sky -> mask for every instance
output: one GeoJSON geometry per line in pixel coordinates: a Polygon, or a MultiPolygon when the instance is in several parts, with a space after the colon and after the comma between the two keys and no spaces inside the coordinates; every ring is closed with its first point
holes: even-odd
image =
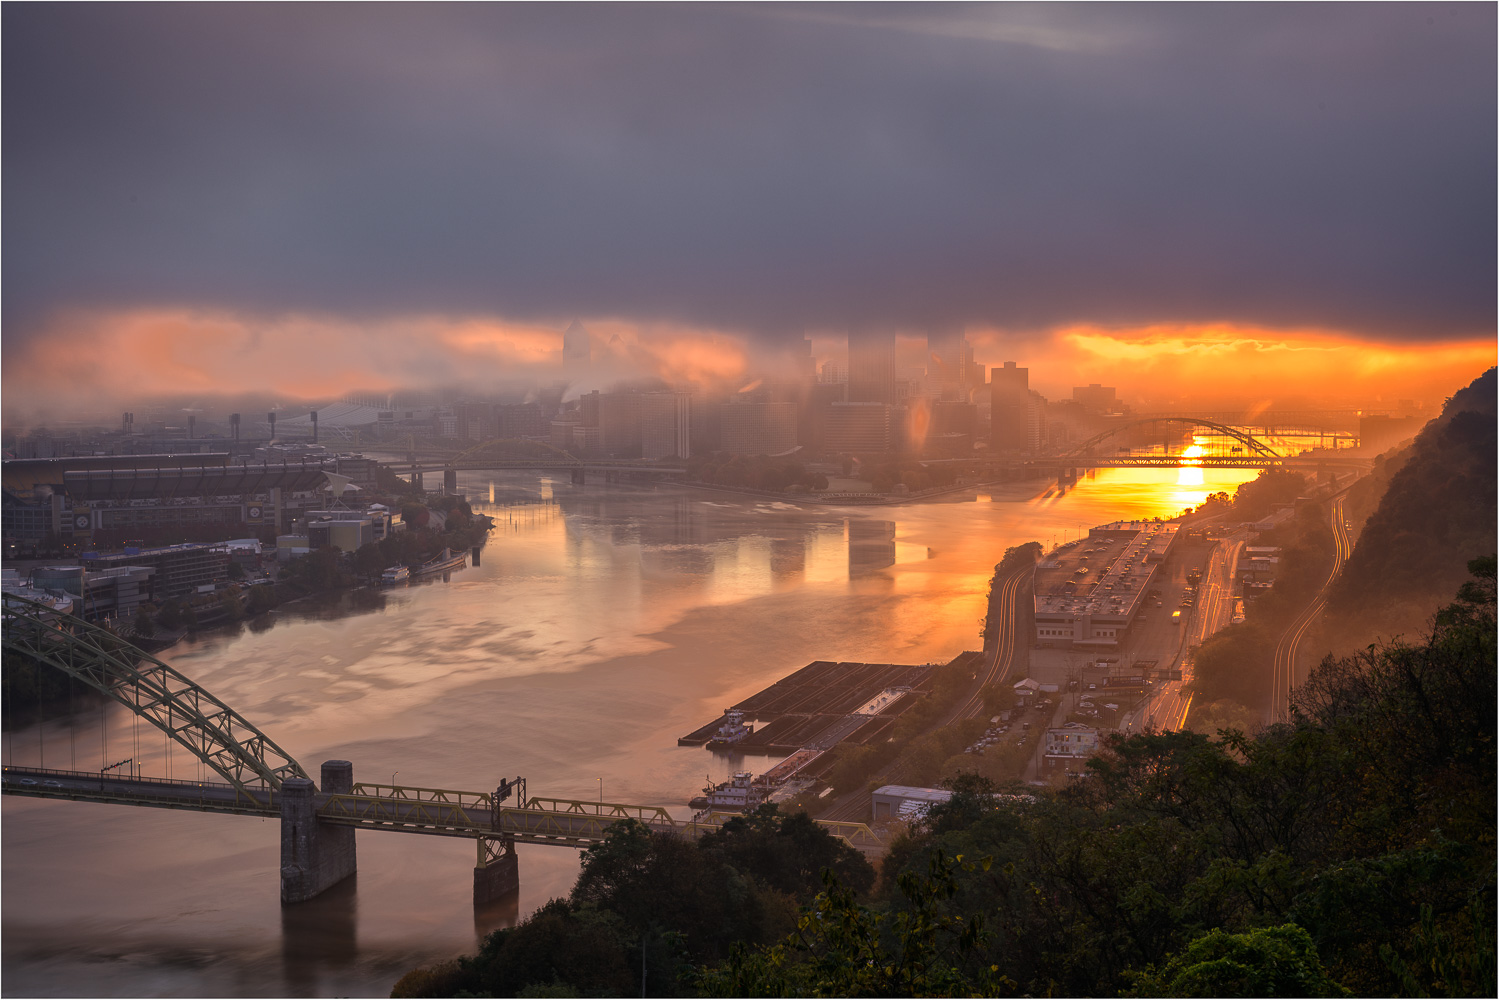
{"type": "Polygon", "coordinates": [[[852,328],[966,329],[982,362],[1020,361],[1040,388],[1098,381],[1136,390],[1311,392],[1351,378],[1375,394],[1449,393],[1493,362],[1496,313],[1496,9],[1493,4],[1315,5],[164,5],[6,4],[3,9],[3,367],[6,408],[155,391],[274,391],[301,397],[553,372],[564,326],[581,317],[602,345],[667,378],[735,377],[769,363],[809,335],[820,345],[852,328]]]}

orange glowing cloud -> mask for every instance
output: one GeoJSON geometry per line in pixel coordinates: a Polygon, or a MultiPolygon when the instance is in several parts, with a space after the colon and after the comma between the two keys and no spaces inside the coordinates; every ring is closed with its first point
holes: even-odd
{"type": "MultiPolygon", "coordinates": [[[[553,378],[560,376],[562,330],[482,316],[410,315],[363,321],[339,316],[294,314],[267,316],[182,308],[64,313],[22,346],[7,351],[3,380],[7,407],[49,410],[165,395],[268,392],[304,399],[334,398],[355,391],[378,392],[449,385],[483,386],[484,382],[526,377],[553,378]]],[[[597,379],[614,379],[653,375],[673,383],[741,377],[748,365],[745,342],[726,334],[682,328],[645,327],[607,319],[585,323],[593,333],[597,379]]]]}
{"type": "Polygon", "coordinates": [[[972,337],[988,364],[998,364],[997,356],[1030,364],[1032,384],[1047,392],[1066,394],[1068,385],[1098,382],[1118,388],[1126,399],[1195,398],[1234,398],[1263,410],[1271,407],[1275,398],[1366,399],[1372,396],[1438,401],[1495,363],[1496,349],[1493,340],[1428,343],[1379,343],[1323,330],[1271,330],[1220,324],[1205,326],[1153,326],[1123,329],[1079,325],[1055,331],[1049,341],[1007,346],[1004,337],[988,330],[972,337]]]}

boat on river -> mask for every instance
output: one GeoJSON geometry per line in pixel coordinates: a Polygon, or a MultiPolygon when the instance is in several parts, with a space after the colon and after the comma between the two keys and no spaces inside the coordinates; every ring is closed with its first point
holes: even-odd
{"type": "Polygon", "coordinates": [[[753,732],[753,724],[744,722],[744,712],[735,710],[730,710],[725,713],[724,719],[707,744],[708,749],[719,749],[737,744],[753,732]]]}
{"type": "Polygon", "coordinates": [[[441,554],[424,563],[410,574],[412,578],[418,578],[438,573],[442,573],[464,568],[467,563],[467,552],[460,552],[455,555],[450,548],[445,548],[441,554]]]}
{"type": "Polygon", "coordinates": [[[693,798],[689,803],[690,807],[701,810],[725,812],[748,812],[759,806],[766,796],[766,789],[755,784],[752,772],[740,771],[734,773],[729,781],[714,785],[711,781],[703,790],[704,794],[693,798]]]}
{"type": "Polygon", "coordinates": [[[380,582],[382,586],[397,586],[409,582],[411,574],[409,569],[404,565],[398,564],[383,570],[380,582]]]}

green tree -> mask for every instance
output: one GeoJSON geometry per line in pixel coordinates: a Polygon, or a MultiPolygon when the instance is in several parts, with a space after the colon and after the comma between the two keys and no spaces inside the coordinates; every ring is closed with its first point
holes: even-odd
{"type": "Polygon", "coordinates": [[[378,543],[372,542],[360,547],[354,554],[354,566],[357,573],[366,578],[378,576],[388,564],[385,558],[381,547],[378,543]]]}
{"type": "Polygon", "coordinates": [[[717,831],[704,835],[699,845],[702,850],[721,852],[725,860],[737,870],[752,876],[763,884],[792,896],[804,898],[815,894],[822,883],[822,871],[831,869],[841,884],[858,893],[867,892],[874,883],[875,871],[863,855],[816,823],[804,812],[781,814],[777,805],[769,802],[748,815],[730,819],[717,831]]]}
{"type": "Polygon", "coordinates": [[[831,871],[824,875],[825,888],[801,914],[795,931],[778,945],[753,949],[737,949],[725,963],[704,970],[694,984],[699,995],[718,997],[786,996],[992,996],[1007,993],[1015,985],[1000,974],[997,965],[974,967],[970,961],[987,937],[981,916],[960,917],[944,912],[941,904],[955,893],[954,870],[988,868],[989,860],[971,864],[960,857],[949,859],[939,852],[933,856],[927,876],[904,872],[900,877],[901,908],[880,913],[859,904],[853,892],[841,886],[831,871]]]}
{"type": "Polygon", "coordinates": [[[1172,958],[1160,971],[1141,974],[1132,995],[1172,997],[1334,997],[1347,996],[1349,992],[1328,977],[1319,960],[1316,947],[1305,930],[1291,923],[1237,933],[1213,930],[1195,939],[1182,953],[1172,958]]]}

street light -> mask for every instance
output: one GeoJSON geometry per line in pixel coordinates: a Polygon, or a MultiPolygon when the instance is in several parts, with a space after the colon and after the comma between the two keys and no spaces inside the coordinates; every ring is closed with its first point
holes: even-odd
{"type": "Polygon", "coordinates": [[[396,782],[395,783],[396,776],[399,772],[398,770],[394,772],[393,770],[391,784],[393,792],[394,791],[396,782]]]}
{"type": "Polygon", "coordinates": [[[599,777],[596,779],[599,783],[599,801],[602,806],[603,800],[603,788],[602,779],[603,778],[599,777]]]}

